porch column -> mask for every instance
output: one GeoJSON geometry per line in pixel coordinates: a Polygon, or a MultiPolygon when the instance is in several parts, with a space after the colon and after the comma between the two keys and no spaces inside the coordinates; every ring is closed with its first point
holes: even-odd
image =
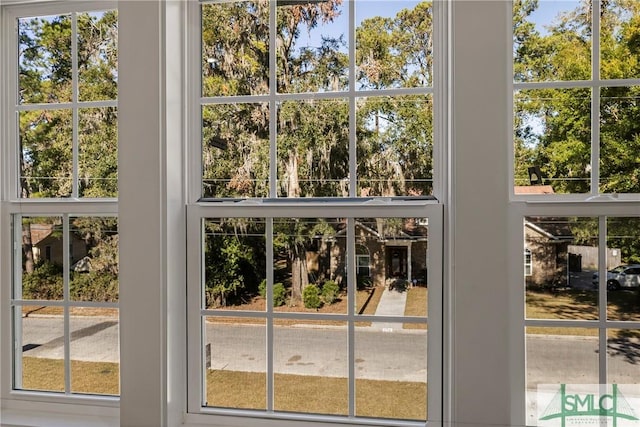
{"type": "Polygon", "coordinates": [[[407,248],[407,275],[409,283],[409,286],[412,286],[413,282],[412,281],[412,267],[411,263],[412,251],[412,242],[409,242],[407,248]]]}

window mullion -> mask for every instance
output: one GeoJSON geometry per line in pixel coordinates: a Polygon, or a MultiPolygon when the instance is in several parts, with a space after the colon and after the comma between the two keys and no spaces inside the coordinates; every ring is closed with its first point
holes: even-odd
{"type": "Polygon", "coordinates": [[[70,297],[70,247],[69,218],[69,214],[63,214],[63,234],[62,238],[63,252],[63,300],[64,304],[63,309],[63,319],[64,341],[63,354],[64,352],[64,370],[65,394],[71,394],[71,365],[70,356],[71,334],[69,305],[70,297]]]}
{"type": "Polygon", "coordinates": [[[79,78],[78,55],[78,42],[77,38],[78,30],[77,13],[73,13],[71,24],[71,45],[72,67],[72,101],[73,103],[72,118],[72,197],[76,198],[79,197],[78,179],[79,171],[79,157],[78,153],[79,147],[79,133],[78,129],[79,121],[79,111],[78,107],[79,95],[79,78]]]}
{"type": "Polygon", "coordinates": [[[347,299],[350,303],[347,308],[348,322],[348,391],[348,412],[350,417],[355,417],[356,413],[355,400],[356,386],[355,373],[356,375],[355,362],[355,321],[356,288],[357,282],[356,278],[355,251],[355,218],[349,218],[347,224],[347,299]]]}
{"type": "Polygon", "coordinates": [[[266,400],[267,404],[266,408],[268,412],[274,412],[274,350],[274,328],[273,305],[274,264],[273,235],[274,228],[273,225],[273,218],[266,219],[266,254],[267,260],[266,265],[267,269],[266,274],[267,280],[266,299],[267,297],[266,312],[266,360],[267,383],[266,390],[267,395],[266,400]]]}
{"type": "Polygon", "coordinates": [[[270,162],[269,167],[269,197],[277,197],[277,119],[278,115],[277,90],[277,35],[276,31],[277,27],[277,1],[271,1],[269,4],[269,101],[269,155],[270,162]]]}

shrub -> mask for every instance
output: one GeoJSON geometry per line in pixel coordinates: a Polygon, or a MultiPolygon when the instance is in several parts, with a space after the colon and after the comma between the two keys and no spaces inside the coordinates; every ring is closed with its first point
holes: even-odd
{"type": "Polygon", "coordinates": [[[70,286],[70,292],[72,299],[82,301],[118,302],[118,277],[108,272],[100,272],[78,273],[74,272],[71,277],[70,286]]]}
{"type": "Polygon", "coordinates": [[[35,266],[33,273],[25,273],[22,280],[23,298],[28,299],[51,300],[58,300],[63,298],[63,271],[62,266],[48,262],[44,262],[35,266]]]}
{"type": "Polygon", "coordinates": [[[320,297],[320,293],[318,289],[315,285],[309,284],[311,285],[306,286],[303,292],[303,302],[305,307],[311,309],[318,309],[322,304],[320,297]]]}
{"type": "Polygon", "coordinates": [[[360,290],[366,289],[372,286],[372,281],[370,277],[364,276],[357,276],[357,289],[360,290]]]}
{"type": "Polygon", "coordinates": [[[273,286],[273,303],[274,307],[278,307],[284,305],[286,301],[286,290],[283,284],[281,283],[275,283],[273,286]]]}
{"type": "Polygon", "coordinates": [[[337,300],[339,295],[340,289],[338,285],[334,280],[328,280],[324,282],[322,289],[322,300],[327,304],[333,304],[337,300]]]}
{"type": "Polygon", "coordinates": [[[258,292],[260,297],[265,298],[266,298],[266,289],[267,283],[266,279],[263,279],[258,286],[258,292]]]}

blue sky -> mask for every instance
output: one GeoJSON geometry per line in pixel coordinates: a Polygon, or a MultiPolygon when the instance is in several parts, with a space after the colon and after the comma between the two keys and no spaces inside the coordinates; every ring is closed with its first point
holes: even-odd
{"type": "Polygon", "coordinates": [[[570,0],[540,0],[538,9],[533,12],[530,16],[530,21],[536,23],[536,29],[543,35],[547,34],[545,27],[553,22],[559,13],[571,11],[579,7],[580,1],[576,0],[568,1],[570,0]]]}

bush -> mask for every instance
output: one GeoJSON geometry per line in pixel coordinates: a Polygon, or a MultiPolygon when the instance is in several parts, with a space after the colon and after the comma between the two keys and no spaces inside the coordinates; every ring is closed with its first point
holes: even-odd
{"type": "Polygon", "coordinates": [[[80,301],[118,302],[118,277],[112,274],[105,272],[100,272],[78,273],[74,272],[71,277],[70,286],[70,292],[72,299],[80,301]]]}
{"type": "Polygon", "coordinates": [[[322,289],[322,300],[327,304],[333,304],[337,300],[339,295],[340,289],[338,285],[334,280],[328,280],[324,282],[322,289]]]}
{"type": "Polygon", "coordinates": [[[303,302],[305,307],[311,309],[318,309],[322,304],[320,297],[320,293],[318,289],[315,285],[309,284],[311,285],[306,286],[303,292],[303,302]]]}
{"type": "Polygon", "coordinates": [[[23,294],[21,297],[25,299],[54,300],[59,300],[63,298],[63,271],[62,266],[47,262],[43,262],[36,265],[33,272],[23,274],[22,285],[23,294]]]}
{"type": "Polygon", "coordinates": [[[273,303],[274,307],[278,307],[284,305],[286,301],[286,290],[283,284],[281,283],[275,283],[273,287],[273,303]]]}
{"type": "Polygon", "coordinates": [[[258,292],[260,297],[265,298],[266,298],[266,289],[267,283],[266,279],[263,279],[258,286],[258,292]]]}

